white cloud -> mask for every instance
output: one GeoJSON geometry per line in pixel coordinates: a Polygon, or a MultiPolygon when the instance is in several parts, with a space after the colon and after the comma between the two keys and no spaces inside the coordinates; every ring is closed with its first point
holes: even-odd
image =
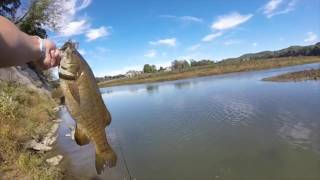
{"type": "Polygon", "coordinates": [[[279,6],[281,4],[282,0],[270,0],[264,7],[264,14],[272,14],[274,10],[276,10],[279,6]]]}
{"type": "Polygon", "coordinates": [[[176,46],[176,38],[166,38],[168,39],[163,39],[156,41],[150,41],[149,44],[154,45],[164,45],[169,46],[171,47],[176,46]]]}
{"type": "Polygon", "coordinates": [[[264,14],[269,18],[273,17],[273,16],[281,14],[285,14],[291,11],[293,11],[297,2],[297,0],[270,0],[263,8],[263,14],[264,14]]]}
{"type": "Polygon", "coordinates": [[[102,37],[109,36],[111,34],[108,28],[103,26],[102,27],[95,29],[89,29],[86,33],[87,41],[91,41],[102,37]]]}
{"type": "Polygon", "coordinates": [[[53,11],[57,13],[51,17],[50,21],[55,22],[58,30],[58,37],[69,37],[82,34],[85,34],[87,38],[87,41],[91,41],[98,38],[110,35],[109,29],[103,26],[99,28],[92,28],[88,17],[79,17],[78,12],[88,7],[92,2],[92,0],[54,0],[53,3],[52,8],[56,8],[53,11]]]}
{"type": "Polygon", "coordinates": [[[252,46],[256,47],[256,46],[259,44],[255,42],[251,44],[253,45],[252,46]]]}
{"type": "Polygon", "coordinates": [[[212,41],[223,34],[222,32],[216,32],[218,33],[213,33],[208,35],[203,38],[202,39],[203,42],[211,42],[212,41]]]}
{"type": "Polygon", "coordinates": [[[78,51],[82,56],[86,55],[87,52],[83,49],[79,49],[78,51]]]}
{"type": "Polygon", "coordinates": [[[228,15],[219,16],[217,20],[216,21],[212,23],[211,28],[214,30],[224,30],[233,28],[249,20],[253,16],[252,14],[242,15],[236,12],[232,12],[234,13],[226,14],[228,15]]]}
{"type": "Polygon", "coordinates": [[[144,56],[148,58],[152,58],[156,57],[157,53],[157,51],[155,50],[151,50],[147,52],[144,56]]]}
{"type": "Polygon", "coordinates": [[[203,22],[203,19],[193,16],[182,16],[166,15],[162,15],[159,17],[173,19],[182,21],[187,22],[195,22],[199,23],[203,22]]]}
{"type": "Polygon", "coordinates": [[[63,36],[71,36],[81,34],[85,32],[90,26],[86,20],[80,20],[78,21],[72,21],[67,24],[60,30],[60,34],[63,36]]]}
{"type": "Polygon", "coordinates": [[[184,21],[188,21],[199,22],[199,23],[204,21],[200,18],[199,18],[192,16],[183,16],[179,18],[184,21]]]}
{"type": "Polygon", "coordinates": [[[313,32],[308,32],[307,34],[307,38],[303,40],[306,42],[312,43],[316,41],[318,38],[317,34],[316,34],[313,32]]]}
{"type": "Polygon", "coordinates": [[[81,10],[86,8],[91,4],[92,0],[83,0],[80,6],[76,8],[78,9],[76,10],[81,10]]]}
{"type": "Polygon", "coordinates": [[[186,50],[191,51],[195,51],[200,48],[201,45],[199,44],[195,44],[191,46],[186,50]]]}

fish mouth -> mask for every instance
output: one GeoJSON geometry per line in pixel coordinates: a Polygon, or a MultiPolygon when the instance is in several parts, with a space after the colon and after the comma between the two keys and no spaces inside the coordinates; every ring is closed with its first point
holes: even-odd
{"type": "Polygon", "coordinates": [[[60,66],[58,74],[59,74],[59,78],[61,79],[70,80],[76,80],[76,74],[73,73],[67,70],[65,67],[61,66],[60,66]]]}

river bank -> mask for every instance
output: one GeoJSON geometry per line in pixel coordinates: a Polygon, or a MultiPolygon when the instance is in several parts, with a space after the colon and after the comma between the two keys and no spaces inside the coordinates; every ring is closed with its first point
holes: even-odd
{"type": "Polygon", "coordinates": [[[48,151],[52,149],[51,145],[55,142],[55,131],[58,129],[59,121],[55,119],[57,118],[57,105],[47,92],[14,82],[6,82],[2,81],[0,84],[0,138],[0,179],[62,179],[62,172],[58,167],[51,165],[50,158],[48,151]]]}
{"type": "Polygon", "coordinates": [[[292,81],[296,82],[298,81],[315,80],[320,80],[320,69],[309,69],[311,70],[307,70],[295,72],[287,73],[276,76],[265,78],[264,77],[263,81],[283,82],[288,82],[292,81]]]}
{"type": "Polygon", "coordinates": [[[99,87],[106,87],[122,85],[131,84],[135,84],[156,82],[169,81],[181,79],[196,77],[225,74],[227,73],[242,72],[260,70],[276,68],[305,64],[320,62],[320,56],[304,56],[302,57],[292,57],[276,58],[256,60],[240,61],[230,62],[216,63],[212,65],[191,68],[181,71],[162,72],[154,73],[142,74],[135,77],[129,78],[125,78],[112,80],[99,83],[99,87]]]}

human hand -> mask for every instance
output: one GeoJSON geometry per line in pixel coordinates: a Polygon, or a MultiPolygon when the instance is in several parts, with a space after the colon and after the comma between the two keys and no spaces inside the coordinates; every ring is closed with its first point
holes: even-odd
{"type": "Polygon", "coordinates": [[[44,45],[46,50],[44,60],[43,58],[36,62],[38,63],[41,68],[46,70],[56,66],[60,64],[60,60],[61,60],[59,49],[56,47],[55,43],[48,39],[45,39],[44,41],[44,45]]]}

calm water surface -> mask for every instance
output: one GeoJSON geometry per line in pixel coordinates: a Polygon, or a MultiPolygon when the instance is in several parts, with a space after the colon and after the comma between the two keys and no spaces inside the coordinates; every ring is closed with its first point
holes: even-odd
{"type": "Polygon", "coordinates": [[[96,176],[94,166],[94,151],[92,145],[81,147],[77,146],[70,138],[63,135],[69,131],[67,126],[72,123],[68,114],[64,109],[62,115],[63,122],[60,128],[60,135],[57,147],[66,157],[64,161],[71,179],[146,179],[292,179],[320,179],[320,81],[313,81],[281,83],[259,81],[263,78],[287,72],[311,68],[320,67],[320,63],[286,68],[199,78],[160,83],[114,87],[101,89],[105,101],[113,117],[111,125],[107,129],[109,138],[119,157],[119,162],[116,168],[107,171],[101,176],[96,176]]]}

